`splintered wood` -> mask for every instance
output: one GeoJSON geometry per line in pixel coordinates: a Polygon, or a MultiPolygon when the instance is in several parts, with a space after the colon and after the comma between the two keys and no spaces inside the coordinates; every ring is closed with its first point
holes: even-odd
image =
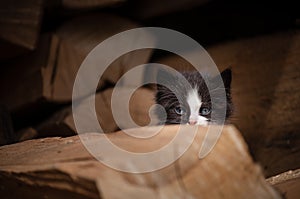
{"type": "MultiPolygon", "coordinates": [[[[1,196],[5,198],[39,198],[43,197],[52,198],[100,198],[104,199],[119,198],[125,199],[156,198],[175,198],[230,199],[277,199],[281,198],[265,180],[259,166],[255,164],[248,153],[247,147],[239,133],[233,126],[226,126],[213,150],[203,159],[198,159],[198,153],[208,128],[192,126],[182,126],[181,128],[187,136],[197,130],[195,138],[188,150],[177,160],[163,169],[142,174],[135,174],[120,172],[102,164],[96,160],[87,152],[78,136],[63,138],[50,138],[26,141],[21,143],[0,147],[0,168],[1,196]]],[[[137,153],[146,151],[151,152],[159,149],[172,141],[180,126],[166,126],[155,136],[148,139],[135,139],[121,132],[104,135],[105,134],[92,133],[82,134],[81,138],[89,144],[97,144],[107,138],[122,149],[137,153]]],[[[145,133],[160,127],[133,128],[134,133],[145,133]]],[[[126,167],[137,167],[136,162],[128,161],[117,162],[117,164],[126,167]]],[[[159,160],[166,158],[158,156],[157,161],[145,162],[145,164],[157,165],[159,160]]],[[[100,158],[115,159],[109,151],[100,158]]],[[[179,145],[174,147],[174,152],[178,151],[180,146],[187,140],[181,139],[179,145]]],[[[167,156],[173,156],[173,152],[167,156]]]]}

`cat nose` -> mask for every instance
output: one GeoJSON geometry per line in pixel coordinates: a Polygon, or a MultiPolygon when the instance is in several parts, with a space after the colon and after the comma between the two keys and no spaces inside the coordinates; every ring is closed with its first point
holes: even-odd
{"type": "Polygon", "coordinates": [[[189,123],[190,125],[194,125],[198,122],[195,120],[189,120],[189,123]]]}

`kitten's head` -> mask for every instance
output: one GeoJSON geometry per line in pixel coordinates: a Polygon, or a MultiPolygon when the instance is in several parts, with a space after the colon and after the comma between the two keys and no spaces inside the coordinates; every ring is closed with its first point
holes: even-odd
{"type": "MultiPolygon", "coordinates": [[[[166,124],[192,124],[205,125],[211,122],[216,123],[221,123],[224,109],[226,110],[226,120],[232,113],[232,102],[230,93],[231,75],[231,69],[226,69],[221,74],[221,78],[223,81],[224,85],[217,82],[217,77],[206,77],[209,81],[211,91],[209,91],[203,78],[198,71],[190,72],[184,72],[179,75],[174,75],[165,71],[159,71],[157,78],[158,85],[157,83],[156,103],[160,105],[165,109],[166,114],[166,124]],[[211,117],[212,107],[210,94],[214,97],[214,112],[215,110],[214,118],[211,117]],[[225,98],[220,97],[224,92],[224,87],[226,94],[226,100],[220,100],[225,98]],[[168,88],[163,85],[168,85],[168,88]]],[[[164,118],[165,114],[162,113],[163,109],[157,109],[156,113],[161,122],[164,118]]]]}

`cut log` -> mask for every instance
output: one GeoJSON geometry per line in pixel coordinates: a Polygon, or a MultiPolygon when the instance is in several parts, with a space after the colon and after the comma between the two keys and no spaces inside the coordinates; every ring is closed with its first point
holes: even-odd
{"type": "Polygon", "coordinates": [[[43,35],[41,38],[37,48],[32,52],[3,65],[3,73],[0,73],[0,88],[1,94],[0,103],[6,106],[9,112],[11,113],[15,130],[17,131],[24,127],[32,125],[36,122],[43,120],[57,108],[55,104],[50,104],[49,101],[45,100],[47,93],[51,93],[51,77],[55,71],[52,63],[55,52],[58,46],[57,38],[49,35],[43,35]]]}
{"type": "MultiPolygon", "coordinates": [[[[78,136],[66,138],[51,138],[27,141],[17,144],[0,147],[0,168],[1,196],[7,198],[39,198],[43,197],[52,198],[100,198],[104,199],[119,198],[125,199],[142,198],[172,198],[233,199],[278,199],[282,197],[270,187],[263,177],[259,166],[254,163],[248,153],[246,145],[236,129],[232,126],[224,127],[221,136],[211,152],[203,159],[198,159],[198,153],[208,128],[193,126],[182,126],[181,128],[188,138],[193,138],[192,132],[197,130],[195,138],[186,152],[177,160],[164,168],[143,174],[135,174],[117,171],[97,161],[84,147],[78,136]]],[[[96,146],[108,138],[116,145],[124,150],[138,153],[156,151],[172,141],[180,126],[166,126],[155,136],[148,139],[141,139],[133,138],[121,132],[109,134],[90,133],[82,134],[82,140],[89,144],[96,146]]],[[[187,140],[181,139],[166,156],[158,156],[150,162],[144,162],[147,164],[156,165],[164,158],[173,156],[187,140]]],[[[130,160],[122,161],[115,159],[117,164],[126,167],[134,167],[138,165],[130,160]]],[[[161,127],[132,129],[136,134],[155,131],[161,127]]],[[[114,159],[110,151],[106,151],[101,158],[114,159]]]]}
{"type": "Polygon", "coordinates": [[[266,180],[269,182],[269,183],[277,189],[284,195],[285,199],[298,199],[300,195],[300,169],[296,169],[298,170],[293,170],[274,176],[266,180]]]}
{"type": "Polygon", "coordinates": [[[43,11],[43,0],[28,0],[24,1],[14,0],[9,1],[0,1],[0,38],[29,49],[35,49],[39,37],[40,27],[43,11]]]}
{"type": "MultiPolygon", "coordinates": [[[[240,128],[254,156],[262,165],[267,176],[271,176],[292,169],[300,168],[300,119],[299,115],[300,107],[300,70],[299,54],[300,52],[300,30],[286,32],[239,40],[212,46],[207,49],[214,61],[221,71],[230,66],[233,72],[232,93],[235,111],[232,122],[240,128]]],[[[158,62],[174,68],[177,70],[195,70],[193,66],[180,57],[172,56],[172,57],[161,59],[158,62]]],[[[189,56],[199,56],[195,53],[189,53],[189,56]]],[[[155,77],[155,70],[153,70],[153,78],[155,77]]]]}
{"type": "MultiPolygon", "coordinates": [[[[77,18],[65,24],[57,32],[61,45],[56,68],[56,74],[52,85],[55,92],[52,94],[55,99],[61,101],[69,100],[72,92],[74,80],[76,76],[76,73],[82,62],[91,50],[103,41],[113,35],[129,29],[136,28],[139,26],[138,25],[126,19],[111,15],[105,14],[98,14],[77,18]]],[[[143,50],[133,51],[121,56],[112,63],[109,66],[104,73],[99,83],[100,88],[105,82],[116,83],[121,76],[130,69],[138,65],[146,63],[149,59],[152,51],[152,49],[147,49],[143,50]]],[[[148,37],[144,35],[144,39],[150,42],[155,42],[151,36],[148,37]]],[[[103,63],[89,63],[96,66],[103,63]]]]}
{"type": "MultiPolygon", "coordinates": [[[[111,103],[111,98],[113,89],[108,89],[102,92],[96,94],[95,102],[95,106],[98,119],[100,125],[104,133],[114,132],[119,129],[126,129],[136,127],[130,123],[129,118],[125,113],[124,105],[125,107],[125,95],[131,90],[125,87],[119,89],[116,93],[117,98],[115,110],[117,110],[117,114],[119,114],[114,117],[112,114],[111,103]],[[114,118],[119,118],[118,126],[114,118]]],[[[76,130],[75,126],[71,107],[67,107],[53,115],[52,117],[35,128],[38,132],[38,137],[57,136],[68,136],[76,134],[76,130]]],[[[130,99],[128,108],[129,106],[130,115],[135,123],[140,126],[145,126],[150,123],[149,112],[152,105],[154,105],[154,91],[146,88],[140,88],[134,92],[130,99]]],[[[86,127],[93,126],[91,123],[92,119],[90,119],[93,115],[89,108],[86,108],[87,112],[81,113],[85,115],[84,119],[85,119],[84,123],[86,127]]],[[[81,103],[83,104],[88,99],[84,99],[81,103]]],[[[75,109],[73,114],[77,114],[77,109],[75,109]]],[[[152,123],[157,123],[154,117],[152,123]]]]}
{"type": "MultiPolygon", "coordinates": [[[[130,21],[116,16],[99,14],[75,19],[63,25],[55,34],[43,36],[40,42],[37,50],[32,53],[4,66],[5,70],[0,76],[0,89],[3,94],[0,100],[4,104],[13,112],[18,112],[20,109],[30,111],[29,115],[40,102],[69,103],[72,98],[72,93],[74,81],[78,70],[82,62],[91,50],[101,42],[111,36],[125,30],[137,27],[136,24],[130,21]],[[17,74],[18,78],[15,78],[17,74]]],[[[121,76],[127,71],[133,67],[147,62],[151,54],[151,49],[130,52],[121,56],[112,63],[109,66],[102,76],[99,83],[99,87],[104,88],[108,83],[112,84],[116,83],[121,76]]],[[[146,39],[153,40],[149,36],[142,39],[146,39]]],[[[98,65],[102,63],[92,63],[98,65]]]]}

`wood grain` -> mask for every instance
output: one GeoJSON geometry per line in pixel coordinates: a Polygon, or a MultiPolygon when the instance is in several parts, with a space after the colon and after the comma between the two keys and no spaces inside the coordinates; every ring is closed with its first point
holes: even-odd
{"type": "MultiPolygon", "coordinates": [[[[33,140],[13,145],[0,147],[0,179],[2,187],[0,191],[5,198],[12,198],[22,194],[22,198],[37,198],[42,195],[49,198],[53,198],[57,195],[67,197],[72,196],[86,198],[131,198],[173,198],[234,199],[250,199],[254,198],[261,199],[276,199],[282,198],[266,182],[263,177],[259,166],[254,163],[248,153],[246,144],[234,126],[226,126],[220,138],[210,154],[203,159],[198,158],[199,149],[206,133],[208,128],[199,127],[195,138],[190,148],[185,152],[183,156],[172,164],[162,169],[144,174],[134,174],[121,172],[112,169],[95,160],[85,149],[78,136],[66,138],[52,138],[33,140]],[[21,185],[17,192],[16,187],[21,185]]],[[[167,126],[162,129],[159,134],[149,139],[135,139],[121,132],[105,135],[116,145],[126,150],[136,152],[157,150],[172,140],[177,131],[179,126],[167,126]]],[[[104,134],[88,133],[82,135],[82,139],[87,140],[88,144],[94,145],[106,139],[104,134]]],[[[182,130],[188,135],[195,130],[195,126],[181,126],[182,130]]],[[[158,127],[133,129],[136,133],[154,130],[158,127]]],[[[117,163],[124,166],[129,165],[135,166],[135,162],[129,160],[117,163]]],[[[115,158],[108,153],[101,158],[115,158]]],[[[186,141],[182,139],[177,147],[186,141]]],[[[147,164],[157,164],[155,160],[147,164]]],[[[157,156],[157,161],[163,157],[157,156]]],[[[180,149],[175,147],[174,151],[180,149]]]]}
{"type": "MultiPolygon", "coordinates": [[[[72,94],[74,82],[78,71],[83,61],[90,51],[104,40],[115,34],[129,29],[139,27],[136,23],[124,18],[108,14],[95,14],[76,18],[63,24],[55,33],[50,33],[46,35],[42,35],[36,50],[17,59],[8,62],[3,65],[4,71],[0,75],[0,88],[1,92],[5,93],[0,100],[12,113],[22,112],[23,116],[19,119],[23,121],[27,114],[40,110],[49,103],[61,104],[62,103],[69,103],[72,99],[72,94]]],[[[144,49],[146,50],[134,51],[122,55],[111,63],[100,79],[98,86],[101,89],[115,84],[123,74],[132,68],[140,64],[146,63],[151,55],[152,49],[144,49]]],[[[106,67],[99,63],[92,62],[93,66],[98,67],[106,67]]],[[[143,37],[150,42],[153,42],[151,37],[143,37]]]]}

